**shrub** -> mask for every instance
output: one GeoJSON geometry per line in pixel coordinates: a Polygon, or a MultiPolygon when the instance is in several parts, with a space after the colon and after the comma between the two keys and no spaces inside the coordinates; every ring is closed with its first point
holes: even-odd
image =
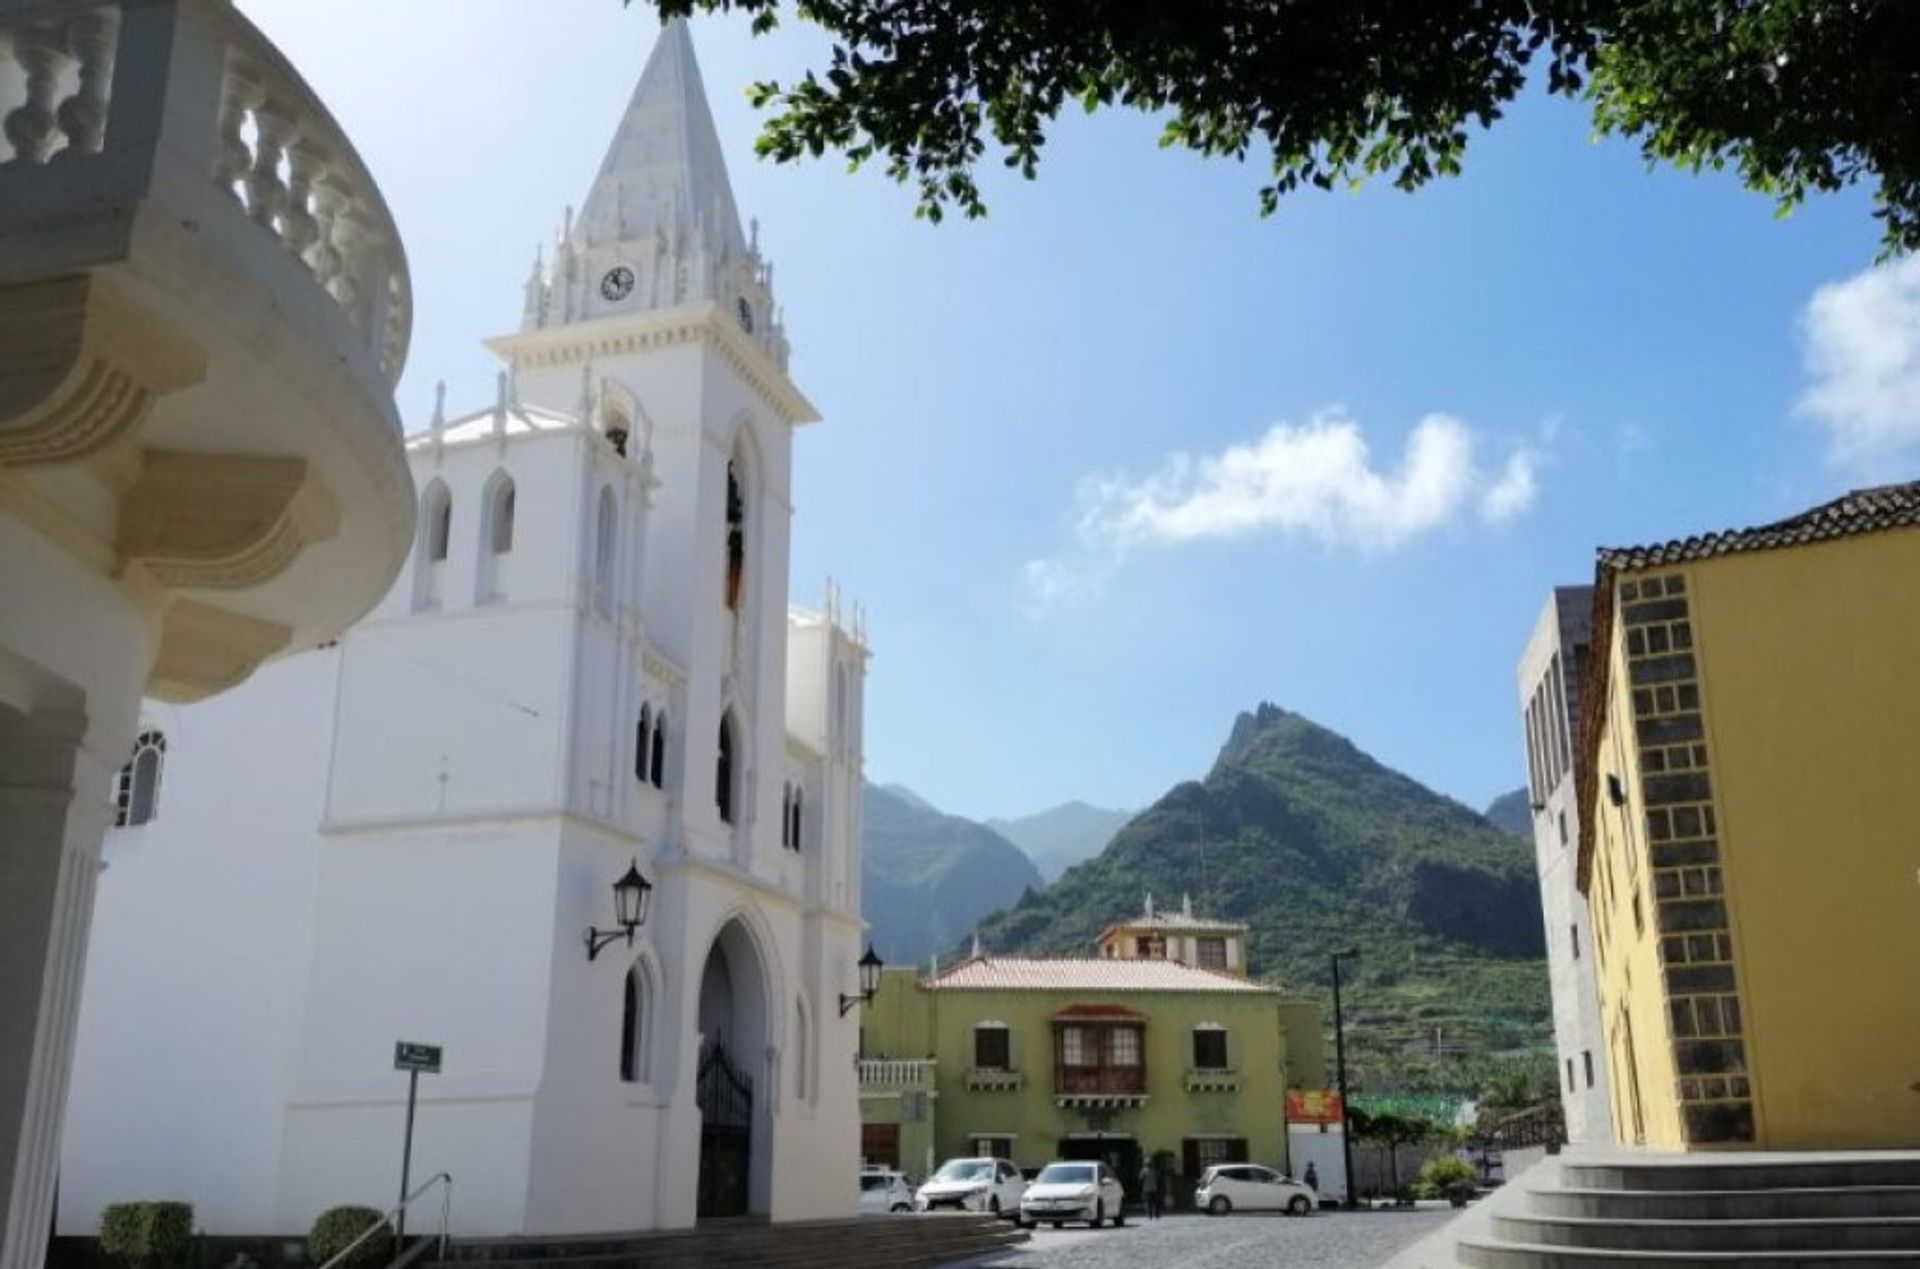
{"type": "Polygon", "coordinates": [[[1423,1198],[1445,1198],[1455,1207],[1464,1206],[1477,1190],[1477,1176],[1472,1165],[1454,1156],[1438,1156],[1427,1161],[1422,1167],[1416,1189],[1423,1198]]]}
{"type": "Polygon", "coordinates": [[[192,1242],[193,1208],[187,1202],[148,1202],[113,1203],[105,1208],[102,1215],[100,1246],[108,1254],[123,1259],[136,1268],[167,1269],[184,1263],[192,1242]]]}
{"type": "MultiPolygon", "coordinates": [[[[322,1265],[337,1255],[370,1227],[383,1222],[383,1213],[364,1206],[342,1205],[325,1210],[313,1223],[307,1239],[308,1256],[315,1265],[322,1265]]],[[[389,1228],[361,1242],[342,1263],[344,1269],[370,1269],[390,1263],[394,1254],[394,1237],[389,1228]]]]}

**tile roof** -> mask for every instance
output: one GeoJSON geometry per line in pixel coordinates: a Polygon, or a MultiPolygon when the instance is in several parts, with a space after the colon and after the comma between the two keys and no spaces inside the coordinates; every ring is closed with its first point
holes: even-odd
{"type": "Polygon", "coordinates": [[[1063,990],[1109,992],[1144,991],[1177,991],[1280,994],[1276,988],[1217,971],[1188,966],[1177,961],[1090,957],[987,956],[965,959],[922,984],[930,989],[1005,990],[1063,990]]]}
{"type": "Polygon", "coordinates": [[[1157,913],[1151,916],[1140,915],[1112,922],[1103,928],[1102,937],[1106,932],[1116,929],[1204,930],[1244,930],[1248,928],[1246,923],[1200,917],[1182,913],[1157,913]]]}
{"type": "Polygon", "coordinates": [[[1600,549],[1597,562],[1604,568],[1635,569],[1658,567],[1715,556],[1807,544],[1881,530],[1920,525],[1920,481],[1854,490],[1838,498],[1782,520],[1748,528],[1721,531],[1647,546],[1600,549]]]}

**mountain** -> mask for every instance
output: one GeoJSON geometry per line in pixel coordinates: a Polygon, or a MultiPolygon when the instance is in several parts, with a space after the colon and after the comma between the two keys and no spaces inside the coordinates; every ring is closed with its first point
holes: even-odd
{"type": "Polygon", "coordinates": [[[1023,849],[1049,883],[1057,878],[1070,866],[1100,853],[1132,816],[1133,812],[1101,809],[1076,800],[1027,816],[1009,820],[988,819],[986,825],[1023,849]]]}
{"type": "Polygon", "coordinates": [[[1025,891],[1041,889],[1045,883],[1031,861],[1015,844],[977,822],[939,812],[912,791],[868,783],[865,789],[864,818],[863,907],[876,951],[890,964],[917,963],[970,937],[979,918],[1020,899],[1025,891]]]}
{"type": "MultiPolygon", "coordinates": [[[[1358,1066],[1391,1083],[1405,1078],[1413,1049],[1461,1046],[1480,1054],[1533,1052],[1548,1042],[1549,1011],[1542,924],[1529,843],[1496,828],[1478,813],[1375,761],[1343,737],[1298,715],[1266,703],[1239,718],[1205,778],[1180,784],[1126,825],[1099,856],[1072,868],[1049,888],[980,923],[984,944],[1000,950],[1065,951],[1087,948],[1102,925],[1140,910],[1144,894],[1192,894],[1196,912],[1248,922],[1254,972],[1296,991],[1324,991],[1330,952],[1352,946],[1361,954],[1347,970],[1349,1031],[1358,1066]]],[[[1446,1072],[1420,1075],[1444,1082],[1446,1072]]]]}
{"type": "Polygon", "coordinates": [[[1533,834],[1532,812],[1527,789],[1523,787],[1495,798],[1483,812],[1484,818],[1503,830],[1531,841],[1533,834]]]}

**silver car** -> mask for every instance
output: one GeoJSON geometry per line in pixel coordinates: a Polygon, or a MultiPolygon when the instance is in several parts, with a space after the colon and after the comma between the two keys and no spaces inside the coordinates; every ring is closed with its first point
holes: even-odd
{"type": "Polygon", "coordinates": [[[1236,1210],[1280,1210],[1295,1215],[1307,1215],[1319,1206],[1318,1196],[1307,1186],[1260,1164],[1241,1164],[1213,1165],[1204,1172],[1195,1193],[1195,1207],[1214,1215],[1223,1215],[1236,1210]]]}
{"type": "Polygon", "coordinates": [[[1057,1161],[1046,1166],[1028,1186],[1018,1209],[1018,1223],[1024,1227],[1045,1221],[1058,1228],[1068,1221],[1086,1221],[1091,1228],[1099,1228],[1110,1218],[1116,1227],[1125,1224],[1124,1187],[1104,1161],[1057,1161]]]}

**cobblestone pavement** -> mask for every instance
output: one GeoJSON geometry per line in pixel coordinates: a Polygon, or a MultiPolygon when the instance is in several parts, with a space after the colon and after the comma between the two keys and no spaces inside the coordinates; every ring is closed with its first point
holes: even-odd
{"type": "Polygon", "coordinates": [[[967,1265],[1005,1269],[1264,1269],[1270,1265],[1319,1269],[1372,1269],[1406,1245],[1436,1229],[1457,1213],[1442,1208],[1367,1212],[1323,1212],[1304,1218],[1248,1213],[1219,1218],[1181,1214],[1150,1223],[1131,1218],[1125,1228],[1036,1230],[1030,1244],[967,1265]]]}

